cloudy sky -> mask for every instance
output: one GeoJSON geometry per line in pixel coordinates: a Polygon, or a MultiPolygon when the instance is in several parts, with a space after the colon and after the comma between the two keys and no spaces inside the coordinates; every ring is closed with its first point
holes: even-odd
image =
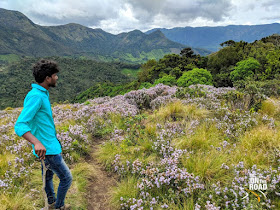
{"type": "Polygon", "coordinates": [[[273,23],[280,23],[280,0],[0,0],[0,8],[20,11],[37,24],[42,25],[58,25],[70,23],[78,23],[85,26],[93,28],[101,28],[106,31],[115,34],[126,32],[136,29],[138,29],[144,32],[153,28],[169,28],[190,26],[194,27],[205,26],[245,25],[251,25],[273,23]]]}

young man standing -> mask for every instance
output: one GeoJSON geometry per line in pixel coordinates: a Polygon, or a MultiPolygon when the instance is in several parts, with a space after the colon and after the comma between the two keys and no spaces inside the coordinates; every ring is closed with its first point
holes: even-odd
{"type": "Polygon", "coordinates": [[[61,153],[62,152],[61,145],[56,136],[56,132],[49,98],[49,93],[48,91],[50,87],[55,87],[58,79],[57,73],[59,72],[58,66],[54,61],[41,59],[33,67],[33,75],[38,84],[32,84],[32,90],[27,94],[25,98],[22,112],[18,118],[14,128],[17,135],[22,137],[32,143],[33,151],[34,155],[44,161],[47,169],[46,174],[46,185],[45,190],[48,198],[49,208],[52,209],[68,209],[69,207],[64,204],[66,194],[72,182],[72,176],[70,171],[63,159],[61,153]],[[55,196],[53,184],[53,174],[55,173],[59,177],[60,181],[57,193],[57,197],[55,196]]]}

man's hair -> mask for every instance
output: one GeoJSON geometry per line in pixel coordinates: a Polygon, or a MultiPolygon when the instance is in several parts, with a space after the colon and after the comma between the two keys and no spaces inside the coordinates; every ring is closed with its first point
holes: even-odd
{"type": "Polygon", "coordinates": [[[44,82],[44,81],[47,76],[51,77],[54,73],[58,73],[59,71],[59,70],[58,66],[56,62],[51,60],[41,59],[33,66],[33,75],[35,78],[36,82],[40,83],[44,82]]]}

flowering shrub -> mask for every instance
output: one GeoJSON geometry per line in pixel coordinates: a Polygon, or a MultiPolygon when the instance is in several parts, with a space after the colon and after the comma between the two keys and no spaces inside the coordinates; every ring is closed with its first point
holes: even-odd
{"type": "Polygon", "coordinates": [[[136,107],[140,109],[145,108],[150,108],[151,106],[151,102],[157,98],[158,97],[167,96],[171,97],[175,95],[177,87],[176,89],[175,85],[174,87],[170,87],[162,84],[159,84],[155,86],[148,89],[143,88],[143,89],[138,90],[129,92],[124,95],[125,99],[131,104],[135,105],[136,107]]]}
{"type": "Polygon", "coordinates": [[[173,97],[169,95],[167,96],[160,96],[151,101],[150,105],[153,110],[157,109],[162,106],[172,102],[176,101],[176,98],[173,97]]]}
{"type": "MultiPolygon", "coordinates": [[[[211,201],[216,203],[222,209],[244,209],[248,208],[251,209],[255,209],[258,202],[257,198],[254,194],[249,191],[250,173],[257,177],[261,179],[267,180],[269,186],[265,197],[260,193],[258,193],[261,198],[263,208],[267,208],[270,209],[275,207],[271,201],[268,197],[274,198],[280,195],[274,192],[279,191],[280,183],[280,178],[279,171],[280,169],[276,170],[268,169],[270,170],[264,170],[258,169],[256,165],[254,165],[250,168],[246,168],[243,162],[239,162],[237,165],[227,166],[223,164],[221,167],[225,167],[229,171],[231,170],[234,174],[234,178],[230,184],[222,187],[220,183],[214,184],[212,186],[213,191],[209,191],[206,193],[208,202],[207,200],[208,206],[211,201]]],[[[202,203],[198,202],[198,204],[203,205],[202,203]]]]}
{"type": "MultiPolygon", "coordinates": [[[[262,110],[259,112],[243,110],[244,106],[239,105],[234,108],[227,94],[236,89],[230,88],[216,88],[206,85],[200,85],[190,86],[185,89],[158,84],[154,87],[130,92],[122,96],[97,98],[82,104],[67,104],[57,105],[53,107],[54,120],[57,126],[57,137],[61,142],[65,159],[69,163],[78,162],[79,158],[88,155],[92,140],[101,137],[105,140],[98,153],[101,161],[112,166],[106,168],[118,174],[121,179],[134,177],[134,194],[124,193],[119,185],[117,205],[123,209],[166,209],[170,208],[219,209],[279,209],[280,171],[278,167],[280,146],[278,139],[280,135],[278,131],[279,120],[276,107],[271,112],[262,110]],[[268,139],[254,138],[254,145],[263,145],[259,151],[254,148],[244,147],[242,139],[250,137],[250,133],[264,125],[273,135],[274,151],[268,139]],[[161,119],[156,113],[161,112],[157,108],[168,105],[175,101],[179,104],[188,104],[188,106],[181,106],[181,110],[186,109],[185,116],[166,120],[161,119]],[[267,181],[268,187],[265,193],[266,198],[256,191],[260,198],[260,203],[253,193],[248,191],[249,177],[250,173],[267,181]],[[196,110],[207,109],[207,114],[201,114],[196,118],[192,116],[192,109],[196,110]],[[203,130],[203,124],[211,124],[217,131],[216,133],[207,127],[203,130]],[[180,149],[179,141],[193,141],[180,149]],[[253,154],[261,160],[258,164],[253,164],[253,154]]],[[[13,127],[21,109],[8,109],[0,112],[0,193],[11,194],[22,186],[29,186],[30,180],[29,176],[36,164],[35,159],[31,152],[31,145],[25,140],[15,135],[13,127]]]]}
{"type": "Polygon", "coordinates": [[[73,155],[71,154],[73,151],[77,152],[81,155],[87,155],[89,150],[89,146],[90,142],[89,143],[88,135],[85,134],[85,130],[83,126],[79,125],[70,125],[66,132],[59,132],[57,133],[57,137],[60,141],[63,149],[64,159],[68,162],[73,162],[75,161],[73,155]]]}
{"type": "Polygon", "coordinates": [[[189,87],[185,88],[178,88],[177,93],[176,91],[176,96],[182,99],[183,103],[187,104],[190,103],[194,103],[198,105],[199,107],[208,109],[215,110],[221,107],[225,100],[225,95],[236,90],[233,88],[216,88],[212,86],[208,85],[202,85],[199,84],[195,85],[190,85],[189,87]]]}

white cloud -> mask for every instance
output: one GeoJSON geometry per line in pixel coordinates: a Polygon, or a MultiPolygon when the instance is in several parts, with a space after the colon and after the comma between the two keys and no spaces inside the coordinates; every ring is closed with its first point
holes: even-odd
{"type": "Polygon", "coordinates": [[[111,18],[102,20],[96,25],[91,25],[88,27],[96,28],[100,28],[111,33],[116,34],[126,31],[130,31],[136,29],[139,24],[139,20],[137,20],[134,16],[131,6],[129,4],[125,4],[123,8],[119,10],[118,15],[116,18],[111,18]]]}
{"type": "Polygon", "coordinates": [[[230,14],[230,18],[233,22],[233,24],[246,25],[244,24],[252,25],[263,24],[267,24],[275,22],[280,22],[280,19],[276,17],[278,16],[279,18],[279,12],[280,1],[270,0],[272,1],[262,0],[257,1],[253,0],[234,0],[233,3],[234,7],[230,14]],[[274,17],[275,18],[270,18],[270,17],[274,17]]]}
{"type": "Polygon", "coordinates": [[[279,0],[208,0],[110,0],[79,0],[42,0],[38,2],[37,0],[0,0],[0,7],[19,11],[23,13],[34,22],[41,25],[54,25],[72,23],[78,23],[90,27],[97,28],[101,28],[106,31],[116,34],[117,33],[125,32],[137,29],[144,31],[156,27],[163,27],[167,28],[191,26],[195,27],[200,26],[216,26],[234,24],[261,24],[275,22],[280,22],[279,16],[280,2],[279,0]]]}
{"type": "Polygon", "coordinates": [[[12,1],[8,1],[8,8],[16,10],[21,11],[35,22],[39,22],[44,25],[49,24],[65,24],[70,22],[74,22],[82,24],[88,26],[90,23],[93,24],[105,19],[114,18],[118,16],[118,13],[122,6],[117,0],[105,0],[107,1],[97,0],[94,1],[86,0],[79,1],[75,0],[41,0],[38,4],[37,0],[16,0],[12,1]]]}

